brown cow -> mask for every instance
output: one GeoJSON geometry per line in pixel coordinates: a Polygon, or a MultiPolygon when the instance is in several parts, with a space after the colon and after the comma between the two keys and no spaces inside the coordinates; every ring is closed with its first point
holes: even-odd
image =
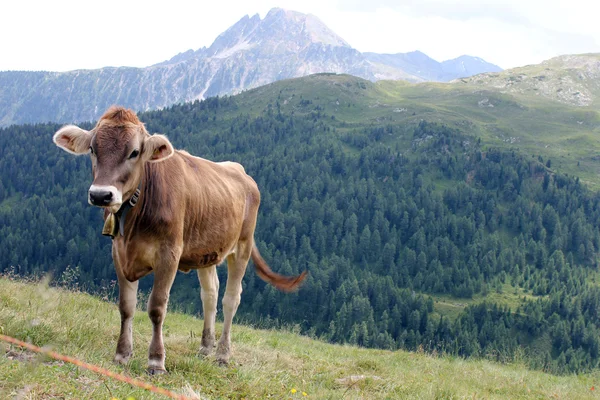
{"type": "Polygon", "coordinates": [[[105,208],[105,228],[112,222],[116,228],[107,227],[113,238],[112,253],[119,284],[119,308],[121,316],[121,328],[115,358],[115,362],[126,363],[132,354],[132,322],[137,300],[138,280],[153,271],[155,275],[154,285],[148,301],[148,313],[153,325],[153,334],[149,349],[148,372],[154,374],[166,372],[162,328],[171,287],[178,269],[186,272],[196,268],[200,282],[204,316],[204,324],[200,353],[206,356],[213,350],[215,339],[215,320],[219,283],[215,267],[227,259],[228,275],[223,301],[224,327],[215,353],[218,363],[227,363],[230,357],[230,332],[232,321],[240,302],[242,280],[249,258],[253,259],[258,276],[283,291],[295,290],[305,277],[306,271],[296,277],[285,277],[273,272],[261,257],[254,243],[254,234],[261,195],[256,184],[240,164],[229,162],[217,163],[193,156],[184,151],[176,151],[164,135],[150,135],[132,111],[113,106],[101,118],[91,132],[72,125],[61,128],[53,137],[56,145],[73,154],[91,154],[93,182],[89,190],[88,203],[105,208]],[[136,205],[131,199],[139,197],[139,198],[136,205]]]}

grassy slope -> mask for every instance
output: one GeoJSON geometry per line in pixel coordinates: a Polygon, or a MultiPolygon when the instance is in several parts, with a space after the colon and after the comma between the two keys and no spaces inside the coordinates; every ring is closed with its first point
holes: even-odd
{"type": "Polygon", "coordinates": [[[540,155],[546,160],[551,158],[553,170],[578,176],[593,189],[600,189],[600,160],[596,158],[600,151],[600,114],[597,106],[582,107],[567,105],[535,95],[501,93],[497,90],[470,84],[456,84],[434,83],[411,84],[401,81],[382,81],[374,83],[346,75],[320,74],[302,78],[281,81],[245,92],[236,97],[239,107],[232,113],[232,117],[240,112],[256,116],[267,108],[270,100],[274,111],[276,104],[272,99],[278,99],[282,112],[311,113],[317,105],[328,115],[335,115],[336,121],[331,123],[343,131],[364,126],[394,124],[410,127],[423,119],[455,126],[464,132],[481,138],[484,144],[520,150],[534,156],[540,155]],[[310,105],[301,106],[301,100],[312,100],[310,105]]]}
{"type": "Polygon", "coordinates": [[[481,137],[485,144],[521,150],[527,154],[542,155],[545,160],[552,159],[552,169],[578,176],[595,189],[600,188],[600,180],[598,176],[600,169],[600,162],[594,158],[600,150],[600,142],[598,138],[600,123],[600,115],[594,108],[571,106],[532,96],[514,96],[472,86],[455,86],[448,84],[399,85],[395,82],[384,82],[380,84],[387,87],[391,96],[403,97],[407,103],[430,104],[434,110],[414,116],[424,119],[453,125],[468,133],[481,137]]]}
{"type": "MultiPolygon", "coordinates": [[[[367,398],[456,399],[460,398],[513,399],[538,398],[596,398],[596,392],[589,389],[600,382],[600,374],[558,377],[527,369],[520,364],[502,365],[487,361],[468,361],[446,357],[437,358],[417,353],[383,351],[327,344],[288,332],[266,331],[235,325],[233,331],[234,353],[231,366],[222,369],[209,359],[196,357],[202,325],[198,318],[170,312],[164,326],[169,375],[151,378],[145,375],[146,350],[150,337],[150,323],[144,312],[137,312],[134,325],[135,356],[126,367],[113,365],[111,361],[118,332],[119,315],[116,306],[88,295],[49,288],[44,284],[16,282],[0,277],[0,329],[6,334],[31,341],[35,344],[50,346],[57,351],[189,395],[191,389],[200,398],[303,398],[302,391],[310,398],[352,399],[367,398]],[[363,375],[367,378],[353,384],[337,381],[355,375],[363,375]],[[298,389],[293,395],[290,389],[298,389]]],[[[12,360],[5,356],[8,346],[1,344],[3,353],[0,359],[0,398],[12,398],[18,394],[25,399],[108,399],[112,396],[121,399],[131,396],[137,399],[162,398],[72,366],[22,354],[27,361],[12,360]]]]}

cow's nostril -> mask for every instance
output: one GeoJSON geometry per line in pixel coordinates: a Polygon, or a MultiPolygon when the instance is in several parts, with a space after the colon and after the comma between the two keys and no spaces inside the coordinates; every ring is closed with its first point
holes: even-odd
{"type": "Polygon", "coordinates": [[[112,202],[113,198],[113,194],[111,191],[107,191],[101,190],[103,191],[90,191],[89,194],[90,201],[93,205],[100,206],[104,206],[108,205],[112,202]]]}
{"type": "Polygon", "coordinates": [[[112,193],[113,192],[108,192],[104,195],[103,200],[103,201],[107,203],[111,201],[113,196],[112,193]]]}

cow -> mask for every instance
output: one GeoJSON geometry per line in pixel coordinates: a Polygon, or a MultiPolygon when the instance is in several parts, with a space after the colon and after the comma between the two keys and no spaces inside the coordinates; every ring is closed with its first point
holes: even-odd
{"type": "Polygon", "coordinates": [[[222,300],[224,319],[222,334],[216,347],[216,362],[227,365],[231,354],[230,333],[233,319],[241,299],[242,281],[248,262],[252,257],[258,277],[282,291],[296,290],[306,277],[306,271],[296,277],[286,277],[273,272],[262,258],[254,242],[254,234],[261,195],[256,184],[240,164],[233,162],[214,162],[194,156],[183,150],[175,150],[166,136],[159,134],[150,135],[133,110],[112,106],[98,121],[93,130],[87,131],[73,125],[64,126],[54,134],[53,141],[60,148],[76,155],[90,154],[93,180],[88,192],[88,203],[104,209],[105,228],[103,232],[113,237],[112,254],[119,287],[119,306],[121,325],[114,361],[121,364],[127,363],[132,355],[132,323],[137,301],[138,279],[154,272],[154,284],[148,300],[147,311],[153,326],[153,332],[148,354],[148,374],[166,374],[162,327],[165,317],[171,288],[178,270],[185,272],[195,269],[200,281],[204,323],[199,354],[210,355],[215,347],[215,323],[219,284],[216,267],[226,260],[228,272],[225,294],[222,300]]]}

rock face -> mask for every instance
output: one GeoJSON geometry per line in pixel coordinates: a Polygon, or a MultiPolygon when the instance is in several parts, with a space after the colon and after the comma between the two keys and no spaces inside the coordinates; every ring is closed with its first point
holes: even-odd
{"type": "MultiPolygon", "coordinates": [[[[378,55],[371,53],[363,54],[354,49],[313,15],[274,8],[262,20],[258,15],[246,16],[218,37],[210,47],[182,53],[167,61],[145,68],[105,68],[94,70],[79,70],[61,73],[53,72],[22,72],[18,71],[0,72],[0,126],[18,123],[53,122],[76,122],[96,119],[109,105],[118,104],[138,110],[148,110],[217,95],[232,94],[279,80],[322,72],[346,73],[371,80],[384,79],[404,79],[416,82],[427,80],[446,80],[476,71],[469,66],[458,74],[431,72],[443,64],[431,59],[422,53],[416,52],[405,55],[378,55]]],[[[458,69],[449,60],[449,71],[458,69]]]]}
{"type": "Polygon", "coordinates": [[[471,84],[493,88],[503,92],[520,95],[543,97],[563,103],[583,107],[587,106],[598,105],[600,97],[600,54],[582,54],[578,55],[567,55],[556,57],[538,64],[507,70],[500,73],[487,73],[455,81],[456,84],[471,84]]]}

